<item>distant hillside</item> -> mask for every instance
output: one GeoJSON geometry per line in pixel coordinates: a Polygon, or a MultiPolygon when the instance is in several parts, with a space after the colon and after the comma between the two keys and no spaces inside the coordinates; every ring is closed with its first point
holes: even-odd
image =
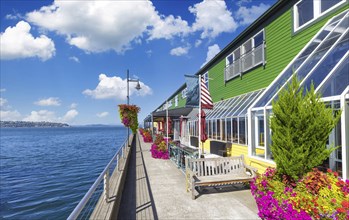
{"type": "Polygon", "coordinates": [[[64,123],[45,122],[38,122],[20,121],[0,121],[0,127],[69,127],[69,125],[64,123]]]}

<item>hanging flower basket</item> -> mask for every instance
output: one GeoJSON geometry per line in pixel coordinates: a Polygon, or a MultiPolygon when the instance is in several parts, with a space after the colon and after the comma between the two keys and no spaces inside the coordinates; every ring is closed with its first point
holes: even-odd
{"type": "Polygon", "coordinates": [[[118,105],[119,109],[120,116],[121,122],[126,126],[124,127],[128,127],[133,131],[131,132],[136,133],[138,126],[138,114],[140,110],[140,108],[139,107],[135,105],[131,105],[121,104],[122,105],[118,105]]]}

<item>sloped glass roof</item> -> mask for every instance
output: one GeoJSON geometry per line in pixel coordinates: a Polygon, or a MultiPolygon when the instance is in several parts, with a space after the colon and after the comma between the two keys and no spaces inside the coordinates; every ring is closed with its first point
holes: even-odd
{"type": "MultiPolygon", "coordinates": [[[[266,105],[270,105],[271,101],[276,97],[279,90],[284,87],[291,78],[291,77],[295,71],[300,79],[308,78],[307,74],[320,65],[320,61],[324,67],[325,63],[321,62],[327,57],[327,61],[331,59],[327,54],[336,53],[336,59],[341,58],[340,51],[345,51],[347,42],[345,34],[347,33],[349,24],[349,10],[347,10],[329,20],[324,26],[306,46],[272,83],[267,89],[266,91],[253,106],[253,108],[262,107],[266,105]],[[335,47],[337,49],[334,53],[335,47]]],[[[336,64],[335,60],[332,65],[336,64]]],[[[317,79],[323,78],[322,76],[317,79]]]]}
{"type": "Polygon", "coordinates": [[[258,95],[262,93],[263,89],[257,91],[255,91],[238,96],[218,102],[215,104],[213,110],[208,115],[207,113],[206,119],[217,119],[233,117],[242,115],[246,114],[248,108],[258,96],[258,95]]]}
{"type": "Polygon", "coordinates": [[[334,72],[331,75],[323,84],[320,88],[317,89],[323,97],[327,97],[341,95],[344,90],[349,84],[349,53],[347,52],[343,62],[335,68],[334,72]]]}

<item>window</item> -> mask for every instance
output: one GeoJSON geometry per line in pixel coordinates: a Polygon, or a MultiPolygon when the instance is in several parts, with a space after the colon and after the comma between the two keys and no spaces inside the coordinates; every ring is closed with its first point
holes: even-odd
{"type": "Polygon", "coordinates": [[[182,93],[182,97],[184,100],[187,96],[187,88],[186,88],[182,90],[181,95],[182,93]]]}
{"type": "Polygon", "coordinates": [[[178,105],[178,95],[176,95],[175,98],[175,107],[179,106],[178,105]]]}
{"type": "Polygon", "coordinates": [[[172,99],[168,101],[168,108],[172,107],[172,99]]]}
{"type": "Polygon", "coordinates": [[[249,39],[239,47],[233,51],[230,55],[226,57],[225,80],[226,81],[238,76],[254,67],[265,63],[265,55],[264,57],[265,49],[264,43],[265,41],[264,30],[262,30],[256,34],[256,35],[249,39]]]}
{"type": "Polygon", "coordinates": [[[346,0],[300,0],[294,7],[294,31],[296,31],[310,23],[316,19],[327,13],[336,7],[346,2],[346,0]]]}

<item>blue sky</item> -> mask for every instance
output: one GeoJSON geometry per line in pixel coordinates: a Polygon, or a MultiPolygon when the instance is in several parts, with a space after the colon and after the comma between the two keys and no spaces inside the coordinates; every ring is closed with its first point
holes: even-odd
{"type": "Polygon", "coordinates": [[[222,1],[217,0],[199,1],[167,0],[152,1],[27,1],[1,0],[1,74],[0,91],[1,120],[20,120],[65,122],[75,125],[98,123],[107,124],[120,124],[117,105],[126,102],[126,70],[129,69],[131,78],[139,78],[142,88],[138,93],[134,88],[136,84],[131,84],[130,103],[141,106],[140,121],[183,84],[185,74],[195,74],[204,63],[220,51],[253,21],[273,4],[276,0],[238,0],[222,1]]]}

